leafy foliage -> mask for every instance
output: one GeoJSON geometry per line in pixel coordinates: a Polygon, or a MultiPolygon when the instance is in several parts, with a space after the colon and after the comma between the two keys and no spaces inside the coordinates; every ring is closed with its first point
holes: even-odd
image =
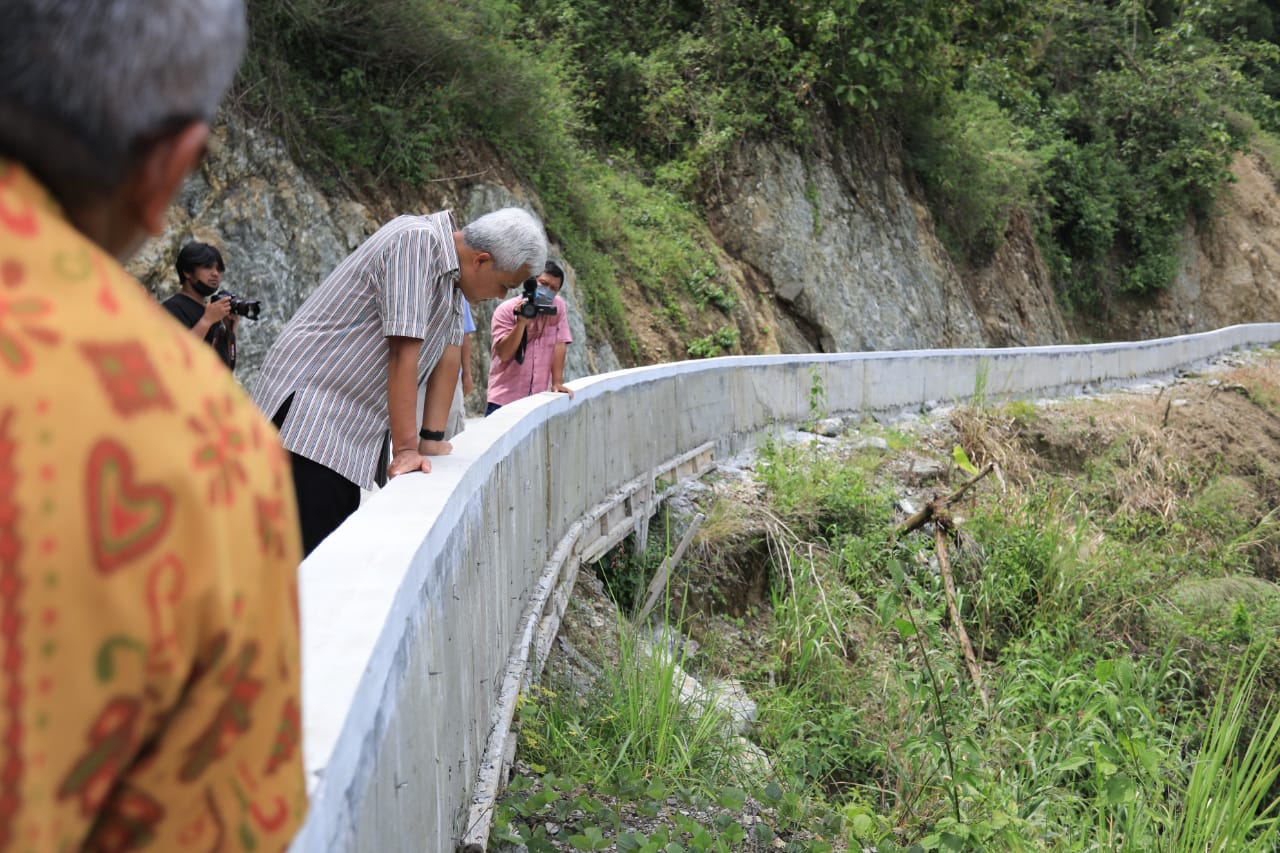
{"type": "Polygon", "coordinates": [[[251,42],[240,85],[241,102],[284,132],[298,153],[311,163],[327,159],[339,172],[356,168],[372,180],[417,183],[433,176],[434,162],[464,138],[485,137],[500,141],[518,131],[531,114],[547,124],[571,122],[573,115],[556,82],[555,69],[537,62],[511,40],[511,7],[501,0],[459,5],[438,0],[298,0],[263,0],[248,5],[251,42]],[[486,109],[471,109],[479,101],[486,109]]]}
{"type": "MultiPolygon", "coordinates": [[[[262,0],[249,6],[253,36],[238,103],[276,125],[315,168],[352,183],[415,184],[433,178],[438,161],[478,140],[496,149],[540,194],[549,228],[590,286],[583,289],[593,326],[639,359],[620,288],[629,278],[678,331],[706,310],[733,311],[735,290],[711,257],[698,202],[715,195],[723,168],[741,141],[762,136],[804,146],[827,124],[901,141],[905,161],[930,200],[942,239],[959,262],[982,265],[999,249],[1015,213],[1034,224],[1064,302],[1083,311],[1109,311],[1118,297],[1166,288],[1176,271],[1180,242],[1187,226],[1208,218],[1234,158],[1258,134],[1280,130],[1280,53],[1273,0],[1045,0],[797,0],[790,2],[687,0],[658,4],[635,0],[486,0],[460,5],[439,0],[262,0]]],[[[709,356],[717,342],[705,336],[689,339],[690,355],[709,356]]],[[[704,333],[721,321],[702,319],[704,333]]]]}

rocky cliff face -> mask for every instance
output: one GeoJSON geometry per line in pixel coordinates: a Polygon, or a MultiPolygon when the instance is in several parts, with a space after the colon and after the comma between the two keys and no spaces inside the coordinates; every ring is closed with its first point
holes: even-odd
{"type": "Polygon", "coordinates": [[[762,277],[791,322],[783,338],[787,351],[850,351],[982,345],[983,335],[972,302],[928,224],[928,213],[910,197],[886,152],[868,144],[856,146],[840,139],[827,139],[803,153],[769,142],[744,149],[733,172],[722,179],[722,195],[713,212],[716,229],[728,252],[762,277]]]}
{"type": "Polygon", "coordinates": [[[211,243],[221,248],[228,268],[222,286],[242,296],[262,301],[262,317],[256,322],[240,322],[238,375],[246,384],[252,381],[270,343],[318,281],[377,227],[376,221],[364,204],[325,193],[292,163],[279,139],[234,121],[217,127],[210,139],[208,156],[199,170],[188,179],[170,212],[168,229],[162,237],[147,244],[128,268],[162,300],[179,288],[173,265],[180,247],[192,239],[211,243]]]}
{"type": "MultiPolygon", "coordinates": [[[[1048,344],[1074,337],[1054,299],[1047,273],[1025,218],[1013,218],[1005,244],[986,268],[957,270],[936,237],[928,211],[910,190],[891,146],[868,137],[827,133],[804,151],[770,143],[747,144],[721,178],[708,208],[710,251],[735,288],[738,305],[728,316],[702,321],[738,327],[743,352],[839,351],[1048,344]]],[[[267,348],[297,307],[332,268],[382,223],[397,213],[453,208],[461,223],[492,209],[513,204],[539,211],[537,196],[483,149],[468,155],[474,162],[415,194],[395,199],[361,199],[318,183],[293,164],[279,140],[230,116],[214,130],[207,162],[188,181],[172,210],[168,230],[135,258],[130,270],[162,299],[177,288],[172,263],[181,244],[195,238],[221,246],[228,264],[224,287],[264,303],[261,321],[242,323],[239,378],[251,385],[267,348]]],[[[1259,162],[1243,157],[1236,168],[1238,181],[1224,192],[1220,217],[1199,233],[1188,230],[1184,266],[1173,288],[1153,299],[1117,307],[1109,324],[1087,330],[1095,337],[1124,338],[1166,335],[1273,317],[1280,306],[1280,222],[1272,179],[1259,162]]],[[[565,295],[575,339],[566,369],[569,378],[613,370],[631,363],[685,358],[684,341],[636,282],[621,282],[638,347],[622,354],[583,320],[580,283],[571,262],[553,245],[570,273],[565,295]]],[[[475,306],[479,333],[473,343],[473,363],[480,386],[468,402],[473,414],[483,409],[483,381],[487,374],[491,304],[475,306]]]]}

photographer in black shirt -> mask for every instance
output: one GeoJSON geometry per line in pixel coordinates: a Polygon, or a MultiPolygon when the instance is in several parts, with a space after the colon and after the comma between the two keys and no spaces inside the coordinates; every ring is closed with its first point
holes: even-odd
{"type": "Polygon", "coordinates": [[[184,246],[179,253],[175,264],[181,285],[181,290],[163,302],[162,306],[194,333],[212,346],[229,369],[234,369],[236,361],[236,329],[240,318],[232,311],[232,299],[222,298],[210,301],[210,297],[217,293],[225,265],[218,249],[206,243],[192,242],[184,246]]]}

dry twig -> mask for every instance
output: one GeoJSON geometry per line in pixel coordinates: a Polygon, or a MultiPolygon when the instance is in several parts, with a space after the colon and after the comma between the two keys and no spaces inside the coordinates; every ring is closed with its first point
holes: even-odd
{"type": "Polygon", "coordinates": [[[996,470],[995,462],[990,462],[978,473],[954,492],[944,498],[935,498],[903,522],[894,533],[899,536],[920,528],[944,513],[945,509],[961,498],[978,482],[996,470]]]}
{"type": "Polygon", "coordinates": [[[958,608],[957,595],[946,547],[946,535],[942,525],[935,525],[936,551],[943,580],[947,606],[956,638],[962,649],[966,664],[985,711],[990,711],[990,700],[985,689],[978,663],[958,608]]]}

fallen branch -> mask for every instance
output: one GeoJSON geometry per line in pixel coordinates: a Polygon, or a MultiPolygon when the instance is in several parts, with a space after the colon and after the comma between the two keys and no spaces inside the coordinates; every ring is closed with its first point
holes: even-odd
{"type": "Polygon", "coordinates": [[[943,580],[947,606],[954,632],[961,647],[970,676],[980,698],[984,711],[990,711],[990,701],[985,689],[978,663],[958,608],[957,595],[946,547],[946,534],[941,524],[935,527],[936,551],[943,580]]]}
{"type": "Polygon", "coordinates": [[[680,560],[695,534],[705,519],[705,514],[698,513],[692,519],[675,551],[664,560],[656,572],[648,588],[648,596],[644,604],[634,621],[638,624],[643,622],[656,605],[663,591],[666,587],[671,571],[680,560]]]}
{"type": "Polygon", "coordinates": [[[1221,391],[1230,391],[1241,395],[1253,402],[1253,396],[1250,390],[1246,386],[1236,383],[1229,383],[1215,386],[1211,392],[1211,396],[1221,391]]]}
{"type": "Polygon", "coordinates": [[[961,498],[978,482],[996,470],[995,462],[990,462],[979,472],[955,491],[944,498],[936,498],[905,520],[895,531],[896,535],[902,535],[920,528],[936,518],[944,516],[946,508],[961,498]]]}

